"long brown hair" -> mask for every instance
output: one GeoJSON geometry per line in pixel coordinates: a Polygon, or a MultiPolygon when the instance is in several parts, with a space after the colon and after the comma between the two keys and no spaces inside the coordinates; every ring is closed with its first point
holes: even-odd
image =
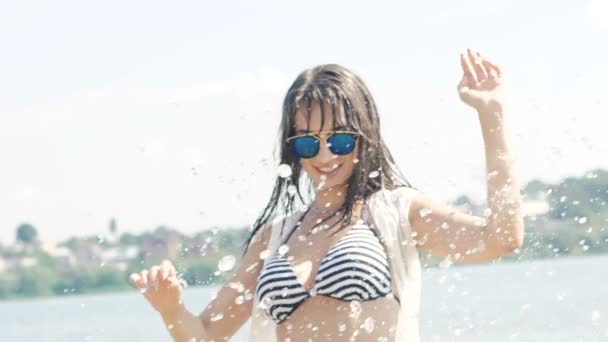
{"type": "Polygon", "coordinates": [[[341,217],[340,222],[350,222],[355,202],[366,198],[374,192],[382,188],[392,189],[402,186],[412,187],[396,165],[389,150],[381,137],[379,116],[376,105],[367,87],[359,76],[342,66],[335,64],[325,64],[303,71],[295,80],[287,92],[283,103],[282,116],[279,132],[280,164],[288,165],[292,172],[288,177],[277,176],[273,190],[269,201],[253,225],[245,246],[245,252],[254,235],[276,215],[293,213],[297,203],[305,204],[303,193],[310,199],[314,191],[311,180],[302,174],[302,168],[298,158],[292,151],[286,140],[295,133],[295,114],[299,108],[305,108],[310,123],[310,112],[313,104],[320,104],[322,112],[321,119],[321,127],[324,127],[325,116],[323,103],[328,103],[332,109],[332,127],[336,127],[336,119],[339,105],[344,110],[347,127],[359,134],[358,142],[359,148],[358,161],[349,179],[344,203],[340,209],[341,217]]]}

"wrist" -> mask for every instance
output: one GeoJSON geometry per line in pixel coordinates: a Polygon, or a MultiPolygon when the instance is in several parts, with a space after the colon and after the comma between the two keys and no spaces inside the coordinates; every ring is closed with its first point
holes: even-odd
{"type": "Polygon", "coordinates": [[[159,312],[165,322],[169,323],[170,322],[175,322],[179,320],[183,315],[186,311],[186,309],[182,302],[181,302],[176,306],[171,308],[167,308],[160,311],[159,312]]]}

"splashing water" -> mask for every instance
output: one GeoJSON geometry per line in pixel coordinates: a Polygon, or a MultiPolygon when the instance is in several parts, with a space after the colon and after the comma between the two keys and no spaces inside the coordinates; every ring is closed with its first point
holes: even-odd
{"type": "Polygon", "coordinates": [[[372,333],[375,328],[375,320],[371,317],[367,317],[361,327],[368,333],[372,333]]]}
{"type": "Polygon", "coordinates": [[[288,194],[293,196],[294,195],[297,193],[297,187],[294,185],[292,184],[287,187],[287,192],[288,194]]]}
{"type": "Polygon", "coordinates": [[[259,256],[261,260],[265,260],[270,254],[270,250],[267,249],[260,252],[259,256]]]}
{"type": "Polygon", "coordinates": [[[224,272],[229,271],[233,269],[236,263],[236,258],[232,255],[227,255],[222,258],[218,263],[218,269],[220,272],[224,272]]]}
{"type": "Polygon", "coordinates": [[[599,321],[601,316],[599,311],[598,310],[594,310],[591,315],[591,319],[594,324],[597,324],[599,321]]]}
{"type": "Polygon", "coordinates": [[[289,246],[288,246],[284,244],[285,245],[280,246],[278,250],[279,255],[284,256],[289,250],[289,246]]]}
{"type": "Polygon", "coordinates": [[[212,315],[210,319],[212,321],[216,321],[220,320],[224,318],[224,315],[221,313],[217,313],[219,314],[212,315]]]}
{"type": "Polygon", "coordinates": [[[319,185],[317,186],[317,190],[321,190],[325,185],[325,184],[327,177],[325,175],[321,175],[319,185]]]}
{"type": "Polygon", "coordinates": [[[278,166],[277,170],[279,177],[284,178],[288,178],[292,175],[292,171],[291,167],[287,164],[282,164],[278,166]]]}
{"type": "Polygon", "coordinates": [[[421,217],[425,217],[431,214],[432,212],[432,210],[427,208],[422,208],[424,209],[420,209],[419,212],[421,217]]]}
{"type": "Polygon", "coordinates": [[[361,303],[359,301],[355,300],[354,300],[350,302],[351,316],[352,317],[357,317],[361,313],[362,309],[361,303]]]}

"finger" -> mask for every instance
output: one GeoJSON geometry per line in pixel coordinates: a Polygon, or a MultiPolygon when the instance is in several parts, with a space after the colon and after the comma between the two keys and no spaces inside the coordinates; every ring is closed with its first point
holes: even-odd
{"type": "Polygon", "coordinates": [[[175,276],[176,272],[175,268],[171,262],[172,261],[166,260],[164,260],[161,264],[161,268],[163,273],[162,275],[163,279],[166,279],[170,277],[175,276]]]}
{"type": "Polygon", "coordinates": [[[145,281],[143,279],[140,274],[136,273],[134,273],[129,276],[129,281],[136,287],[141,289],[146,287],[145,281]]]}
{"type": "Polygon", "coordinates": [[[148,274],[148,286],[152,286],[152,287],[156,288],[158,284],[158,273],[160,269],[160,267],[158,266],[154,266],[150,268],[150,272],[148,274]]]}
{"type": "Polygon", "coordinates": [[[495,77],[500,77],[502,76],[502,72],[501,68],[497,65],[486,59],[484,59],[484,64],[486,68],[486,70],[490,70],[490,73],[493,73],[497,76],[495,77]]]}
{"type": "Polygon", "coordinates": [[[471,87],[475,84],[475,79],[470,66],[466,58],[463,53],[462,54],[461,52],[460,57],[461,66],[463,70],[463,77],[461,83],[458,87],[466,86],[471,87]]]}
{"type": "Polygon", "coordinates": [[[483,62],[484,67],[488,74],[488,78],[494,79],[499,77],[498,73],[497,72],[486,59],[483,62]]]}
{"type": "Polygon", "coordinates": [[[164,260],[161,264],[161,281],[164,281],[169,278],[173,275],[175,274],[175,268],[174,268],[172,263],[168,260],[164,260]]]}
{"type": "Polygon", "coordinates": [[[161,264],[159,275],[159,281],[162,282],[166,280],[169,274],[169,270],[167,266],[163,264],[161,264]]]}
{"type": "Polygon", "coordinates": [[[177,273],[176,269],[173,264],[169,261],[167,261],[168,263],[169,273],[169,277],[177,277],[177,273]]]}
{"type": "Polygon", "coordinates": [[[466,58],[462,52],[460,55],[460,59],[461,65],[464,75],[468,77],[472,77],[472,71],[470,66],[466,58]]]}
{"type": "Polygon", "coordinates": [[[476,52],[471,49],[467,49],[469,59],[473,67],[474,72],[476,81],[480,82],[486,79],[487,77],[482,65],[481,59],[476,52]]]}
{"type": "Polygon", "coordinates": [[[145,270],[141,271],[139,276],[140,276],[142,284],[143,284],[143,288],[147,288],[148,286],[148,270],[145,270]]]}

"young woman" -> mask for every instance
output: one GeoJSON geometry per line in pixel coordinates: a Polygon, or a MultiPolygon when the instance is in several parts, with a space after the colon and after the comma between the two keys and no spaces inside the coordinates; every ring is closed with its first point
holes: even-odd
{"type": "Polygon", "coordinates": [[[460,56],[463,76],[457,88],[461,99],[477,111],[484,138],[488,176],[487,181],[489,214],[483,218],[460,212],[414,189],[402,176],[380,134],[379,118],[374,101],[363,81],[349,70],[337,65],[322,65],[301,73],[290,87],[284,100],[281,127],[281,165],[284,169],[277,178],[271,199],[255,223],[241,263],[232,277],[200,315],[191,314],[182,303],[182,290],[172,263],[168,261],[130,276],[131,282],[143,291],[145,297],[161,315],[174,339],[180,341],[227,341],[251,317],[251,340],[279,341],[418,341],[418,313],[420,290],[420,264],[417,253],[423,250],[461,262],[483,262],[505,255],[522,246],[524,229],[519,188],[505,126],[507,115],[502,72],[499,67],[471,49],[460,56]]]}

